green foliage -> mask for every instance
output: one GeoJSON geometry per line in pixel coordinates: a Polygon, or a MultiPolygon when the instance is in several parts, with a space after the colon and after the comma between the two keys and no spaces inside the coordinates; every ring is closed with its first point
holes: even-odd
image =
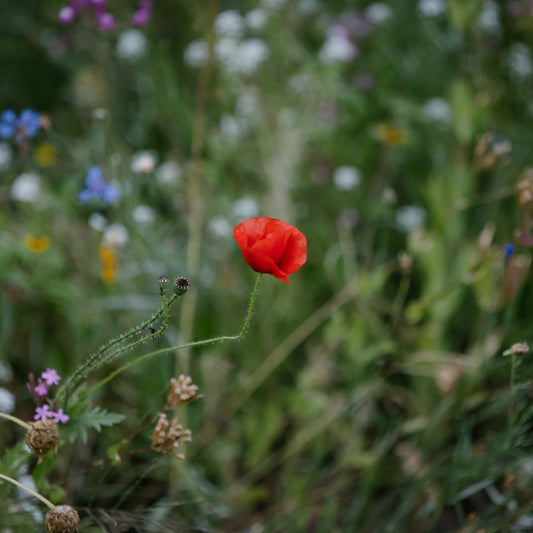
{"type": "MultiPolygon", "coordinates": [[[[25,386],[29,376],[53,367],[63,377],[56,390],[40,400],[68,414],[69,421],[61,424],[57,453],[49,452],[41,461],[25,450],[21,426],[0,418],[0,473],[30,483],[54,503],[68,502],[80,509],[82,531],[440,532],[527,531],[533,526],[532,355],[502,357],[515,341],[531,343],[531,237],[533,185],[531,151],[533,17],[515,3],[484,0],[332,1],[156,1],[149,26],[134,29],[129,22],[138,2],[106,2],[118,25],[109,31],[97,30],[92,6],[68,26],[56,22],[61,2],[11,2],[0,20],[0,110],[33,108],[51,122],[30,140],[0,140],[0,401],[20,419],[33,420],[35,404],[25,386]],[[308,238],[308,262],[285,284],[264,275],[250,321],[245,314],[254,277],[231,235],[234,225],[255,215],[281,218],[298,227],[308,238]],[[121,192],[120,200],[81,202],[78,196],[93,165],[121,192]],[[189,405],[169,405],[169,380],[189,374],[202,396],[189,405]],[[161,301],[159,276],[187,276],[192,288],[173,305],[161,301]],[[191,429],[193,440],[172,448],[163,430],[163,452],[151,444],[161,412],[183,440],[191,429]],[[20,198],[20,175],[38,177],[38,195],[20,198]]],[[[17,533],[41,528],[43,504],[31,496],[28,508],[18,488],[0,484],[2,527],[17,533]]]]}

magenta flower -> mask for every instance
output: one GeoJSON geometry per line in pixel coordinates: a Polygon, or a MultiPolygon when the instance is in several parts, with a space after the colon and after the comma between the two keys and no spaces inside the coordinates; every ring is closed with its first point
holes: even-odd
{"type": "Polygon", "coordinates": [[[39,383],[38,385],[34,387],[34,391],[40,396],[43,397],[47,395],[48,393],[48,387],[46,383],[45,383],[40,379],[39,378],[39,383]]]}
{"type": "Polygon", "coordinates": [[[61,379],[56,370],[47,368],[41,375],[41,377],[45,382],[48,385],[57,385],[61,379]]]}
{"type": "Polygon", "coordinates": [[[56,423],[66,423],[69,419],[69,415],[68,415],[64,413],[62,408],[58,408],[57,412],[50,412],[53,418],[56,423]]]}
{"type": "Polygon", "coordinates": [[[148,25],[151,19],[152,3],[150,0],[141,1],[137,10],[131,17],[131,24],[137,26],[143,27],[148,25]]]}
{"type": "Polygon", "coordinates": [[[37,407],[36,410],[34,417],[34,420],[45,420],[52,417],[54,413],[50,411],[50,408],[48,404],[46,404],[41,407],[37,407]]]}

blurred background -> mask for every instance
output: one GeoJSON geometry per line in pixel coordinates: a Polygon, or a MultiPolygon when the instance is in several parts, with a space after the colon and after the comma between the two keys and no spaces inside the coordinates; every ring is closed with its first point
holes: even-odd
{"type": "MultiPolygon", "coordinates": [[[[37,133],[9,123],[5,114],[0,124],[0,410],[31,421],[36,406],[26,388],[29,373],[54,368],[65,378],[106,340],[150,317],[161,305],[158,276],[188,276],[192,288],[172,310],[165,334],[89,378],[90,385],[127,361],[150,350],[239,331],[255,278],[231,235],[235,224],[255,216],[278,217],[298,227],[308,239],[308,263],[286,284],[264,275],[251,327],[242,341],[162,355],[128,369],[91,396],[91,405],[125,416],[120,423],[62,441],[56,458],[37,467],[23,454],[20,428],[0,422],[2,468],[34,484],[46,496],[79,508],[83,531],[388,532],[533,531],[532,366],[528,353],[516,360],[515,387],[510,383],[511,359],[501,354],[514,343],[531,341],[531,262],[533,67],[531,54],[533,1],[451,0],[358,1],[324,0],[73,1],[0,0],[0,112],[32,110],[40,115],[37,133]],[[193,432],[182,460],[149,450],[155,417],[163,407],[170,378],[188,373],[203,397],[177,411],[182,424],[193,432]]],[[[43,518],[39,505],[0,485],[3,531],[37,531],[43,518]]]]}

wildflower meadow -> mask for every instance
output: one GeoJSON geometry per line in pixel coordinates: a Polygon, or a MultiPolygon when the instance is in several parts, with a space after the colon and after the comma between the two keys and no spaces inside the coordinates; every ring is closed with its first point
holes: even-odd
{"type": "Polygon", "coordinates": [[[0,27],[0,533],[194,532],[257,533],[492,533],[533,531],[533,186],[533,0],[194,0],[3,0],[0,27]]]}

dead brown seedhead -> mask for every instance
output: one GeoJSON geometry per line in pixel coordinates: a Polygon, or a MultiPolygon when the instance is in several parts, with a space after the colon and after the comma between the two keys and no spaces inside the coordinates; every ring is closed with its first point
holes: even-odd
{"type": "Polygon", "coordinates": [[[75,509],[68,505],[59,505],[50,510],[45,517],[45,524],[46,530],[50,533],[72,533],[76,532],[80,521],[79,514],[75,509]]]}
{"type": "Polygon", "coordinates": [[[177,452],[177,448],[183,444],[192,440],[191,431],[183,428],[176,416],[169,422],[165,413],[159,413],[159,418],[152,436],[152,443],[151,448],[166,455],[171,455],[181,459],[185,458],[183,454],[177,452]]]}
{"type": "Polygon", "coordinates": [[[52,449],[56,449],[59,439],[59,431],[57,423],[50,419],[45,420],[39,420],[35,422],[31,422],[25,436],[25,442],[31,450],[39,456],[39,462],[41,461],[43,456],[52,449]]]}
{"type": "Polygon", "coordinates": [[[177,378],[171,378],[169,391],[165,409],[172,409],[189,403],[196,395],[198,390],[197,386],[193,384],[191,377],[182,374],[177,378]]]}

